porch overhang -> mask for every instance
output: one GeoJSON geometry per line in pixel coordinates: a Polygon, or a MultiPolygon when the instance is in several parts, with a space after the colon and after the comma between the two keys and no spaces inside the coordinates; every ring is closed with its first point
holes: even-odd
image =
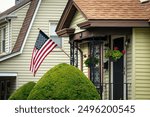
{"type": "Polygon", "coordinates": [[[96,27],[150,27],[150,23],[147,18],[147,20],[107,20],[103,19],[101,20],[97,19],[99,20],[89,20],[85,22],[78,24],[76,25],[82,29],[86,29],[96,27]]]}
{"type": "Polygon", "coordinates": [[[58,35],[59,36],[64,36],[62,37],[68,36],[74,34],[75,30],[74,28],[65,28],[61,30],[56,32],[58,35]]]}
{"type": "Polygon", "coordinates": [[[85,30],[81,32],[76,33],[72,35],[71,36],[71,40],[77,41],[81,41],[88,40],[94,38],[103,40],[103,37],[105,37],[109,35],[131,35],[132,33],[132,28],[130,27],[97,27],[93,28],[90,28],[85,30]]]}

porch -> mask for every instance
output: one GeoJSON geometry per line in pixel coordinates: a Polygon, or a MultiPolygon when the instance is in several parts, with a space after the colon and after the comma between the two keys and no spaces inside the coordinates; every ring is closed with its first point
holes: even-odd
{"type": "Polygon", "coordinates": [[[104,29],[100,28],[96,30],[85,31],[75,34],[74,35],[70,37],[70,56],[71,54],[70,64],[71,64],[77,67],[82,70],[85,74],[93,83],[96,87],[102,98],[102,99],[107,100],[126,100],[131,99],[131,91],[132,87],[131,80],[130,72],[131,68],[131,43],[132,45],[131,38],[131,29],[129,28],[122,28],[122,30],[117,29],[119,28],[113,28],[116,29],[111,28],[107,28],[107,32],[104,27],[104,29]],[[126,50],[126,54],[123,56],[118,60],[114,62],[110,60],[111,59],[105,57],[106,50],[109,49],[114,49],[112,48],[117,47],[121,50],[126,50]],[[98,63],[95,65],[93,62],[88,66],[85,65],[85,61],[89,58],[94,58],[98,59],[98,63]]]}

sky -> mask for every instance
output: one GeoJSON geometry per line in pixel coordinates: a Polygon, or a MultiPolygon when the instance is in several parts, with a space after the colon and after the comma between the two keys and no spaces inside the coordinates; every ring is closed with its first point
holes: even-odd
{"type": "Polygon", "coordinates": [[[15,0],[0,0],[0,12],[2,12],[15,5],[15,0]]]}

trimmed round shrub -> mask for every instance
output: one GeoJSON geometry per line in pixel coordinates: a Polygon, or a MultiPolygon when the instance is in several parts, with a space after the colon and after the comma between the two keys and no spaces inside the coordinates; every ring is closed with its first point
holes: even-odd
{"type": "Polygon", "coordinates": [[[32,90],[28,98],[26,99],[33,100],[96,100],[100,99],[100,97],[94,85],[93,84],[80,70],[73,66],[64,63],[56,66],[51,69],[46,73],[43,76],[37,83],[33,89],[32,90]]]}
{"type": "Polygon", "coordinates": [[[12,94],[9,98],[9,100],[26,100],[29,94],[35,85],[37,83],[33,82],[29,82],[25,84],[19,88],[13,93],[12,94]]]}

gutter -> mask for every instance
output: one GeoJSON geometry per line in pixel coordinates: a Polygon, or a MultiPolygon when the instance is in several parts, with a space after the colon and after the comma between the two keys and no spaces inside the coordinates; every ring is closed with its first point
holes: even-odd
{"type": "Polygon", "coordinates": [[[11,20],[13,18],[17,18],[17,16],[15,15],[7,15],[0,18],[0,23],[3,23],[7,21],[5,20],[11,20]]]}
{"type": "Polygon", "coordinates": [[[21,54],[20,50],[19,52],[12,53],[4,55],[0,57],[0,62],[1,62],[8,59],[16,56],[21,54]]]}

